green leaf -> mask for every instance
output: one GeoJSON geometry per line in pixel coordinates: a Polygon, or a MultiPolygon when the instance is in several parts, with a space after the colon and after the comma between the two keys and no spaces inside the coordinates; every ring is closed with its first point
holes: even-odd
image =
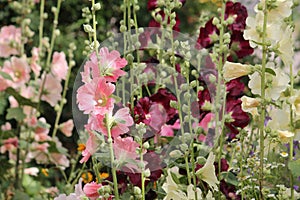
{"type": "Polygon", "coordinates": [[[7,99],[5,93],[0,93],[0,114],[1,116],[4,112],[7,105],[7,99]]]}
{"type": "Polygon", "coordinates": [[[25,193],[21,191],[17,190],[15,193],[15,194],[12,200],[30,200],[30,197],[25,193]]]}
{"type": "Polygon", "coordinates": [[[23,113],[23,109],[19,107],[15,107],[17,108],[11,108],[7,109],[7,113],[6,118],[8,120],[12,119],[16,119],[17,121],[21,121],[25,119],[26,115],[23,113]]]}
{"type": "Polygon", "coordinates": [[[270,68],[266,68],[266,72],[275,76],[276,76],[276,74],[274,70],[270,68]]]}
{"type": "Polygon", "coordinates": [[[2,71],[0,71],[0,74],[3,78],[8,80],[13,81],[13,80],[10,75],[2,71]]]}
{"type": "Polygon", "coordinates": [[[300,169],[299,171],[300,167],[300,159],[296,160],[289,161],[288,166],[289,170],[290,170],[294,177],[299,177],[300,175],[300,169]]]}
{"type": "Polygon", "coordinates": [[[300,120],[297,120],[294,124],[295,129],[299,129],[300,127],[300,120]]]}
{"type": "Polygon", "coordinates": [[[239,183],[237,178],[233,173],[229,172],[222,172],[221,175],[223,180],[224,178],[225,182],[230,184],[234,186],[238,186],[239,183]]]}

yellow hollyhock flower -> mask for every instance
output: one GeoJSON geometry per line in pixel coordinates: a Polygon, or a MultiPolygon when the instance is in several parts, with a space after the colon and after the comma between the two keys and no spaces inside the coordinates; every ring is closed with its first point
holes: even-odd
{"type": "Polygon", "coordinates": [[[224,79],[227,81],[229,81],[233,79],[239,78],[239,77],[247,75],[251,73],[252,71],[252,66],[250,65],[243,64],[226,61],[223,68],[224,75],[224,79]]]}
{"type": "Polygon", "coordinates": [[[280,140],[281,141],[285,143],[288,143],[293,136],[294,138],[294,133],[290,132],[291,131],[286,131],[278,130],[278,136],[280,140]]]}
{"type": "Polygon", "coordinates": [[[246,96],[242,96],[244,97],[241,97],[242,105],[241,104],[242,108],[242,109],[244,112],[248,112],[249,113],[253,116],[258,116],[258,109],[257,109],[260,104],[260,101],[259,100],[255,98],[251,98],[246,96]]]}

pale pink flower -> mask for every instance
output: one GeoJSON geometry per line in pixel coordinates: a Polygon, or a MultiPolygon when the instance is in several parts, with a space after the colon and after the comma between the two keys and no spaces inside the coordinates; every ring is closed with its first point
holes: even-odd
{"type": "Polygon", "coordinates": [[[54,196],[56,196],[59,192],[58,188],[56,187],[48,187],[50,188],[46,188],[45,191],[46,193],[53,197],[54,196]]]}
{"type": "MultiPolygon", "coordinates": [[[[133,173],[138,172],[140,172],[140,170],[137,164],[137,163],[141,161],[137,160],[138,156],[136,150],[140,145],[136,142],[134,141],[132,137],[121,138],[120,136],[116,138],[114,138],[114,140],[113,147],[116,160],[120,163],[125,165],[123,166],[127,167],[122,169],[125,170],[129,170],[133,173]]],[[[146,163],[145,161],[144,164],[146,163]]]]}
{"type": "Polygon", "coordinates": [[[67,75],[68,68],[68,64],[66,60],[66,57],[64,52],[54,52],[53,54],[51,70],[52,74],[59,80],[65,80],[67,75]]]}
{"type": "Polygon", "coordinates": [[[105,135],[107,135],[107,127],[105,121],[109,120],[109,123],[108,123],[111,127],[111,134],[113,138],[115,138],[129,131],[128,127],[133,125],[134,122],[129,112],[129,108],[125,107],[127,108],[122,108],[117,111],[114,116],[112,116],[112,112],[109,112],[107,116],[108,120],[105,115],[98,114],[100,115],[91,115],[88,122],[88,127],[92,130],[94,130],[100,132],[105,135]]]}
{"type": "Polygon", "coordinates": [[[12,80],[13,81],[7,80],[7,81],[11,87],[16,88],[22,86],[29,81],[30,77],[30,68],[25,58],[18,58],[13,56],[12,58],[11,56],[11,61],[6,61],[4,62],[3,71],[11,76],[12,80]]]}
{"type": "Polygon", "coordinates": [[[21,42],[21,28],[16,28],[15,26],[11,25],[9,26],[3,26],[0,31],[0,57],[8,57],[11,55],[18,55],[19,53],[19,51],[17,49],[21,42]]]}
{"type": "Polygon", "coordinates": [[[49,126],[46,121],[46,119],[42,117],[43,118],[39,118],[38,121],[39,123],[36,122],[36,126],[34,126],[34,130],[35,136],[34,134],[35,141],[39,142],[50,141],[51,139],[52,138],[48,135],[49,131],[49,126]]]}
{"type": "Polygon", "coordinates": [[[147,124],[151,127],[156,131],[160,131],[162,127],[167,121],[167,113],[162,104],[156,103],[150,106],[149,112],[146,116],[146,120],[149,122],[147,124]]]}
{"type": "Polygon", "coordinates": [[[30,162],[33,158],[38,164],[47,164],[49,163],[48,154],[48,147],[51,146],[47,143],[42,143],[40,144],[36,142],[35,142],[31,144],[31,148],[29,152],[26,156],[26,162],[30,162]]]}
{"type": "Polygon", "coordinates": [[[55,106],[57,103],[61,98],[62,87],[60,81],[57,79],[51,74],[47,74],[46,77],[45,84],[43,92],[41,99],[47,102],[52,106],[55,106]]]}
{"type": "Polygon", "coordinates": [[[68,137],[72,136],[72,131],[74,127],[74,124],[72,119],[69,120],[59,125],[59,129],[64,135],[68,137]]]}
{"type": "MultiPolygon", "coordinates": [[[[206,133],[207,133],[210,126],[210,124],[213,118],[214,118],[214,114],[213,113],[209,113],[205,115],[205,116],[198,125],[198,126],[202,127],[205,132],[206,133]]],[[[206,140],[206,136],[204,134],[200,134],[198,138],[198,140],[203,142],[204,141],[206,140]]]]}
{"type": "Polygon", "coordinates": [[[127,65],[127,61],[123,58],[120,57],[120,53],[118,51],[114,50],[110,52],[109,52],[108,48],[105,47],[101,48],[99,52],[100,62],[100,68],[98,65],[98,61],[97,57],[95,53],[91,54],[90,59],[86,64],[89,67],[84,69],[92,68],[92,77],[94,78],[98,78],[102,76],[104,76],[107,81],[112,82],[116,82],[119,77],[124,75],[127,73],[120,69],[124,67],[127,65]]]}
{"type": "Polygon", "coordinates": [[[12,137],[14,138],[9,138],[2,141],[2,146],[0,147],[0,151],[2,154],[6,152],[7,151],[11,151],[17,148],[18,146],[18,138],[16,137],[12,137]]]}
{"type": "Polygon", "coordinates": [[[12,129],[10,128],[12,128],[10,123],[8,122],[5,123],[5,124],[1,126],[1,130],[4,131],[8,131],[12,129]]]}
{"type": "Polygon", "coordinates": [[[158,135],[168,137],[173,137],[174,135],[174,129],[178,130],[179,128],[180,130],[180,121],[178,120],[172,125],[164,124],[161,128],[160,134],[158,135]]]}
{"type": "Polygon", "coordinates": [[[94,79],[89,83],[87,83],[80,87],[77,92],[77,102],[80,110],[84,111],[84,114],[88,114],[92,113],[97,114],[102,114],[102,115],[112,110],[114,104],[114,100],[111,96],[115,90],[115,86],[111,83],[105,82],[107,81],[103,78],[98,78],[100,79],[94,79]]]}
{"type": "Polygon", "coordinates": [[[32,167],[24,169],[24,173],[32,176],[37,176],[39,172],[39,169],[36,167],[32,167]]]}
{"type": "Polygon", "coordinates": [[[97,151],[97,139],[95,135],[91,132],[89,132],[89,137],[87,141],[85,150],[82,153],[83,158],[80,161],[80,163],[87,162],[88,160],[91,156],[92,155],[97,151]]]}
{"type": "Polygon", "coordinates": [[[41,66],[36,62],[39,60],[39,49],[37,47],[33,47],[31,52],[32,54],[31,60],[31,64],[30,65],[32,70],[36,76],[39,76],[41,70],[41,66]]]}
{"type": "Polygon", "coordinates": [[[84,192],[86,196],[90,198],[90,200],[95,200],[101,195],[98,193],[98,189],[102,187],[102,184],[97,184],[97,183],[93,181],[93,182],[85,184],[83,188],[83,192],[84,192]]]}
{"type": "Polygon", "coordinates": [[[75,185],[75,193],[71,193],[71,194],[67,196],[66,194],[61,194],[57,197],[53,199],[55,200],[79,200],[83,199],[80,197],[84,197],[86,196],[83,191],[82,184],[82,178],[80,178],[79,181],[79,183],[75,185]]]}
{"type": "Polygon", "coordinates": [[[62,169],[64,169],[70,166],[70,162],[66,155],[65,155],[61,153],[50,153],[50,161],[58,166],[62,169]]]}

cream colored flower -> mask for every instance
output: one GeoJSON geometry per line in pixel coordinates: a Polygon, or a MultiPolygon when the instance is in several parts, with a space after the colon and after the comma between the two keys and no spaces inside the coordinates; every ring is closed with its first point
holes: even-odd
{"type": "Polygon", "coordinates": [[[279,57],[281,58],[286,67],[288,67],[293,64],[294,49],[293,44],[293,39],[292,35],[293,31],[291,27],[287,27],[283,34],[282,35],[281,39],[278,44],[279,57]]]}
{"type": "Polygon", "coordinates": [[[215,171],[214,163],[215,159],[215,155],[212,154],[214,153],[210,153],[204,166],[198,170],[197,170],[196,174],[198,178],[206,182],[211,187],[215,190],[218,190],[218,188],[217,184],[219,184],[219,182],[216,176],[215,171]]]}
{"type": "MultiPolygon", "coordinates": [[[[190,184],[187,188],[187,200],[195,200],[196,198],[195,199],[194,185],[190,184]]],[[[197,187],[196,191],[197,195],[197,199],[202,199],[202,191],[197,187]]]]}
{"type": "Polygon", "coordinates": [[[294,137],[294,133],[291,132],[286,130],[285,131],[279,130],[278,131],[278,136],[281,142],[282,141],[283,143],[287,143],[291,140],[290,139],[294,137]]]}
{"type": "Polygon", "coordinates": [[[290,114],[289,110],[288,105],[284,105],[282,109],[277,108],[273,108],[269,111],[269,115],[270,119],[268,122],[267,126],[274,130],[287,130],[289,129],[290,121],[290,114]]]}
{"type": "Polygon", "coordinates": [[[252,70],[252,66],[250,65],[243,64],[226,61],[223,68],[224,75],[224,79],[227,81],[229,81],[233,79],[240,78],[238,77],[244,76],[250,74],[252,70]]]}
{"type": "Polygon", "coordinates": [[[242,105],[241,104],[242,108],[242,109],[244,112],[248,112],[249,113],[253,116],[258,116],[258,111],[257,107],[260,105],[260,101],[256,98],[251,98],[246,96],[242,96],[244,97],[241,97],[242,105]]]}
{"type": "Polygon", "coordinates": [[[171,173],[171,169],[168,169],[168,176],[166,177],[166,181],[163,185],[162,187],[165,192],[166,192],[166,197],[165,195],[164,200],[172,200],[176,199],[181,200],[186,200],[187,198],[186,194],[182,191],[180,190],[178,185],[175,182],[172,177],[171,173]]]}
{"type": "MultiPolygon", "coordinates": [[[[271,99],[273,100],[277,100],[280,96],[281,93],[286,90],[287,87],[290,80],[289,76],[280,69],[275,69],[274,62],[270,62],[266,64],[268,68],[274,69],[276,76],[274,76],[268,73],[266,73],[266,78],[271,81],[271,84],[265,89],[266,97],[271,99]]],[[[261,77],[258,72],[256,72],[251,75],[249,75],[250,80],[248,84],[249,88],[250,88],[252,93],[255,94],[261,95],[261,77]]]]}

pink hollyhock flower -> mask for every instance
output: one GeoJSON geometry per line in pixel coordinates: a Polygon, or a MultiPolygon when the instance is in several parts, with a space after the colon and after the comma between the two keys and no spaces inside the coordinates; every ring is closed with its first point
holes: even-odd
{"type": "Polygon", "coordinates": [[[85,184],[83,188],[83,192],[84,192],[86,196],[90,198],[90,200],[95,200],[100,197],[100,194],[98,193],[98,189],[102,187],[102,184],[97,184],[97,183],[93,181],[93,182],[85,184]]]}
{"type": "Polygon", "coordinates": [[[96,78],[98,79],[94,79],[89,83],[87,83],[80,87],[77,91],[77,101],[79,108],[79,110],[84,111],[84,114],[90,114],[90,113],[103,115],[113,109],[114,101],[114,99],[110,97],[113,93],[115,89],[115,85],[111,84],[113,83],[106,82],[105,78],[96,78]]]}
{"type": "Polygon", "coordinates": [[[160,135],[162,136],[169,137],[173,137],[174,135],[174,129],[178,130],[179,128],[180,130],[180,123],[179,119],[172,125],[164,124],[161,128],[160,135]]]}
{"type": "MultiPolygon", "coordinates": [[[[199,122],[198,126],[202,127],[206,134],[207,132],[208,134],[209,123],[211,122],[215,115],[213,113],[209,113],[207,114],[206,114],[204,118],[199,122]]],[[[198,138],[198,140],[203,142],[206,141],[206,136],[202,134],[200,134],[198,138]]]]}
{"type": "Polygon", "coordinates": [[[39,143],[35,142],[31,144],[31,147],[29,152],[26,156],[26,162],[29,162],[34,159],[38,164],[47,164],[49,163],[48,154],[48,147],[51,146],[47,143],[39,143]]]}
{"type": "Polygon", "coordinates": [[[30,65],[32,70],[36,76],[39,76],[40,75],[41,67],[37,62],[39,59],[39,49],[35,47],[34,46],[31,52],[32,54],[31,60],[31,64],[30,65]]]}
{"type": "Polygon", "coordinates": [[[80,178],[78,184],[75,185],[75,193],[71,193],[71,194],[67,196],[66,194],[61,194],[57,197],[53,199],[55,200],[81,200],[83,199],[81,198],[86,196],[83,191],[82,184],[82,178],[80,178]]]}
{"type": "Polygon", "coordinates": [[[127,61],[123,58],[120,57],[120,53],[118,51],[114,50],[110,52],[109,51],[107,47],[102,47],[99,52],[100,62],[100,68],[98,65],[98,61],[97,57],[95,53],[91,53],[90,60],[85,63],[84,70],[85,70],[82,74],[84,75],[83,79],[85,79],[90,76],[89,75],[89,70],[91,70],[92,75],[93,79],[103,77],[103,75],[107,82],[116,82],[119,77],[124,75],[127,73],[121,69],[127,65],[127,61]]]}
{"type": "Polygon", "coordinates": [[[105,116],[100,114],[95,116],[91,115],[88,123],[88,127],[92,130],[94,130],[102,133],[106,135],[107,135],[107,129],[105,121],[109,120],[109,124],[111,125],[111,134],[113,138],[115,138],[129,131],[129,127],[133,125],[133,123],[134,123],[129,111],[129,108],[125,107],[127,108],[123,108],[119,109],[112,117],[112,113],[111,111],[108,115],[109,119],[105,118],[107,117],[105,116]]]}
{"type": "Polygon", "coordinates": [[[65,80],[67,75],[68,68],[68,64],[66,60],[66,57],[64,52],[54,52],[53,55],[51,69],[52,74],[59,80],[65,80]]]}
{"type": "Polygon", "coordinates": [[[64,135],[68,137],[72,136],[72,131],[74,127],[74,124],[72,119],[69,120],[59,125],[59,129],[64,135]]]}
{"type": "Polygon", "coordinates": [[[91,132],[89,132],[89,137],[86,143],[86,147],[84,151],[82,151],[82,155],[83,157],[80,161],[80,163],[87,162],[88,160],[91,156],[92,155],[97,151],[97,139],[95,135],[91,132]]]}
{"type": "Polygon", "coordinates": [[[136,160],[138,157],[136,150],[140,145],[136,142],[134,141],[132,137],[121,138],[120,136],[115,138],[114,139],[113,147],[116,160],[117,160],[121,163],[123,163],[125,164],[123,168],[124,169],[129,170],[132,172],[140,172],[140,170],[138,167],[136,162],[140,162],[137,160],[136,160]]]}
{"type": "Polygon", "coordinates": [[[39,169],[36,167],[32,167],[24,169],[24,173],[32,176],[37,176],[38,172],[39,174],[39,169]]]}
{"type": "Polygon", "coordinates": [[[21,28],[16,28],[15,26],[11,25],[9,26],[3,26],[0,31],[0,57],[8,57],[11,55],[18,55],[19,53],[19,51],[17,49],[21,42],[21,28]]]}
{"type": "Polygon", "coordinates": [[[2,145],[0,148],[0,151],[2,154],[6,152],[7,151],[11,151],[17,148],[18,146],[18,138],[16,137],[12,138],[9,138],[2,141],[3,144],[2,145]]]}
{"type": "Polygon", "coordinates": [[[34,126],[34,130],[35,136],[34,134],[35,141],[40,142],[50,141],[51,139],[52,138],[48,135],[49,131],[49,125],[47,123],[45,118],[40,118],[38,119],[39,123],[36,123],[36,126],[34,126]]]}
{"type": "Polygon", "coordinates": [[[50,161],[61,168],[62,169],[64,169],[70,166],[70,162],[66,155],[65,155],[61,153],[50,153],[50,161]]]}
{"type": "Polygon", "coordinates": [[[5,124],[1,126],[1,130],[4,131],[8,131],[12,129],[10,128],[12,128],[10,123],[8,122],[5,123],[5,124]]]}
{"type": "Polygon", "coordinates": [[[11,56],[11,61],[6,61],[4,62],[3,71],[4,72],[10,75],[12,79],[12,81],[8,80],[7,81],[11,87],[12,86],[13,88],[17,88],[23,85],[29,81],[30,77],[30,68],[25,58],[18,58],[13,56],[12,58],[11,56]]]}
{"type": "Polygon", "coordinates": [[[46,77],[44,89],[42,93],[42,95],[41,99],[47,102],[52,106],[54,107],[61,98],[62,87],[60,81],[57,79],[51,74],[47,74],[46,77]]]}

